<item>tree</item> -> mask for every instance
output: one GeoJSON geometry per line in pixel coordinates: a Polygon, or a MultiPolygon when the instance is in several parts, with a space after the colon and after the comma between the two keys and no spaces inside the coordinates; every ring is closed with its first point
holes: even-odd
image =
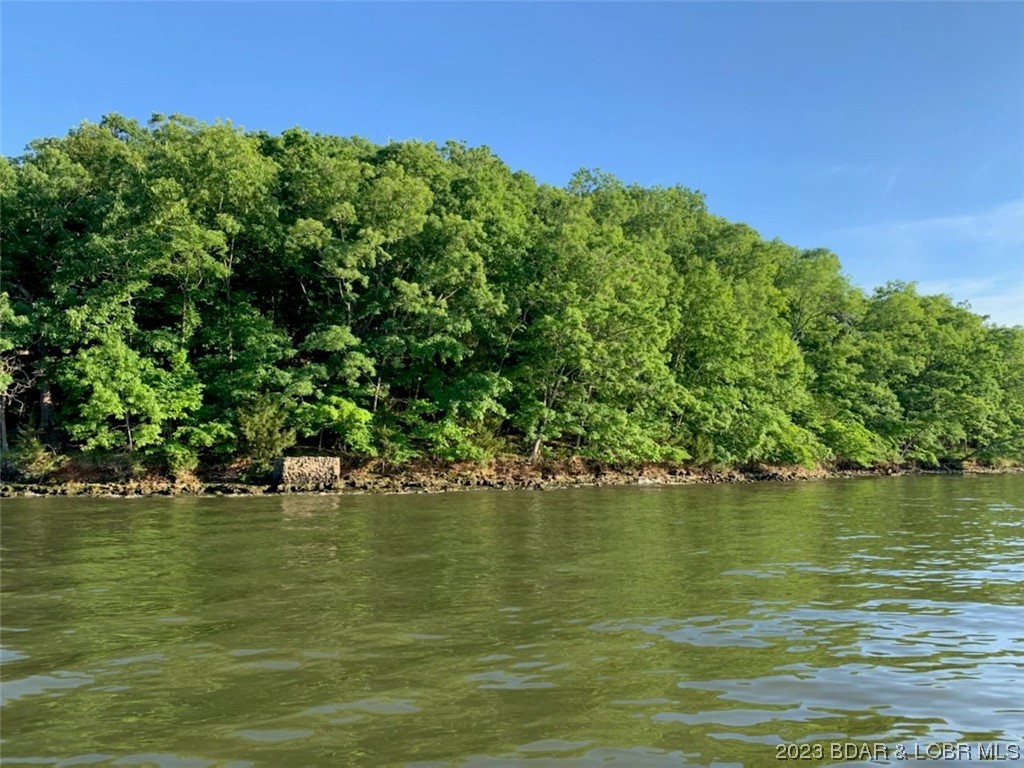
{"type": "Polygon", "coordinates": [[[174,472],[242,457],[261,465],[293,446],[385,461],[485,459],[505,450],[539,458],[579,456],[613,462],[686,461],[712,463],[844,461],[866,466],[882,462],[1020,459],[1024,451],[1024,328],[998,328],[945,296],[921,296],[911,284],[891,283],[867,297],[844,276],[837,256],[824,249],[801,250],[709,213],[703,195],[690,189],[631,186],[602,171],[580,171],[561,189],[511,170],[486,147],[418,142],[374,143],[290,129],[278,136],[180,116],[156,116],[146,125],[113,114],[56,138],[35,140],[23,156],[0,162],[0,280],[0,447],[7,449],[9,427],[37,423],[48,442],[65,450],[129,452],[174,472]]]}

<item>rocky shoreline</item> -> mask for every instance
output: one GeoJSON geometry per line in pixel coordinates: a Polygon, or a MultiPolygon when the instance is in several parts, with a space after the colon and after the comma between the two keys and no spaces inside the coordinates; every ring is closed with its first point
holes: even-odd
{"type": "Polygon", "coordinates": [[[154,476],[108,481],[63,479],[49,482],[29,483],[7,482],[0,485],[0,498],[52,496],[81,497],[213,496],[246,496],[287,494],[432,493],[474,490],[544,490],[579,487],[711,484],[757,482],[785,482],[843,478],[922,474],[1024,474],[1024,465],[996,468],[974,465],[954,468],[926,469],[909,466],[891,466],[867,469],[762,465],[755,467],[714,469],[680,466],[651,465],[631,468],[616,468],[575,460],[566,462],[534,465],[524,461],[497,461],[486,465],[468,464],[434,467],[409,468],[392,472],[363,468],[345,471],[338,482],[307,485],[245,483],[229,477],[211,477],[204,479],[191,475],[177,478],[154,476]]]}

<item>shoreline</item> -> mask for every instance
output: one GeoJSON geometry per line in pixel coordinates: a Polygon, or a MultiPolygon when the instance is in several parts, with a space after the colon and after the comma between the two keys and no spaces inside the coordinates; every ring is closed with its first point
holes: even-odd
{"type": "Polygon", "coordinates": [[[30,483],[5,481],[0,486],[0,498],[53,497],[82,497],[121,498],[162,496],[197,497],[238,496],[381,494],[438,493],[479,490],[549,490],[586,487],[694,485],[763,482],[795,482],[830,479],[922,475],[1024,474],[1024,466],[989,467],[972,465],[956,468],[922,468],[911,466],[891,466],[869,469],[765,465],[741,468],[703,468],[682,466],[650,465],[631,468],[613,468],[595,463],[588,464],[578,461],[532,465],[524,461],[495,461],[488,465],[460,464],[443,467],[408,468],[390,473],[363,468],[344,472],[339,483],[297,486],[239,482],[237,478],[218,477],[202,479],[192,475],[175,479],[157,476],[109,481],[69,479],[30,483]]]}

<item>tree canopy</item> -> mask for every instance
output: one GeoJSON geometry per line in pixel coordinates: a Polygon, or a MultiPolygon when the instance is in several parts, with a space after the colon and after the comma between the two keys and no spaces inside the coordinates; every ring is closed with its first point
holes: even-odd
{"type": "Polygon", "coordinates": [[[22,157],[0,159],[3,258],[0,291],[0,393],[5,451],[9,433],[39,432],[64,450],[134,452],[175,472],[203,461],[265,460],[288,450],[324,450],[398,464],[415,459],[451,461],[507,454],[584,457],[613,462],[675,461],[713,463],[842,461],[853,465],[974,458],[1024,458],[1024,327],[998,327],[945,296],[922,296],[912,284],[893,282],[867,295],[844,277],[838,258],[825,249],[801,250],[709,213],[701,194],[682,187],[644,188],[596,171],[581,171],[562,189],[511,170],[487,148],[410,141],[383,144],[291,129],[277,136],[176,115],[155,117],[146,125],[113,114],[56,138],[35,140],[22,157]]]}

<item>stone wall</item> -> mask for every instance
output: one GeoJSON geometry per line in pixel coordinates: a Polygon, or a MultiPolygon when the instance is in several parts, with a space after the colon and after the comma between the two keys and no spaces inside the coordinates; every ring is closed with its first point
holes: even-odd
{"type": "Polygon", "coordinates": [[[341,475],[341,462],[339,458],[325,457],[287,457],[277,459],[274,464],[273,479],[276,484],[283,486],[307,487],[332,486],[340,483],[341,475]]]}

